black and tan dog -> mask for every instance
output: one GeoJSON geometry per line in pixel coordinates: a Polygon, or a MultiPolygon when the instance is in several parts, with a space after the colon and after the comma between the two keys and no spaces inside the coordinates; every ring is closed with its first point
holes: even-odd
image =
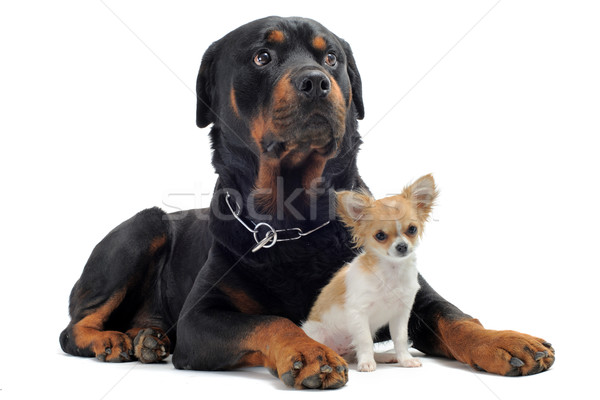
{"type": "MultiPolygon", "coordinates": [[[[213,165],[219,176],[210,208],[167,215],[158,208],[142,211],[110,232],[94,249],[70,297],[71,321],[59,338],[63,351],[74,355],[94,356],[103,361],[125,361],[158,362],[173,352],[173,364],[180,369],[221,370],[245,366],[266,366],[289,387],[336,388],[346,384],[348,371],[345,361],[330,349],[308,338],[298,326],[307,316],[318,293],[338,268],[354,257],[349,235],[332,211],[333,190],[367,189],[355,167],[360,139],[356,123],[364,114],[361,92],[361,80],[349,45],[314,21],[308,19],[268,17],[240,27],[210,46],[203,58],[197,82],[197,126],[205,127],[212,123],[213,165]]],[[[545,340],[512,331],[491,331],[446,301],[420,277],[421,289],[416,298],[408,332],[416,348],[426,353],[453,358],[489,372],[506,375],[529,375],[549,369],[554,360],[554,350],[545,340]]],[[[383,328],[378,339],[387,339],[390,333],[383,328]]]]}

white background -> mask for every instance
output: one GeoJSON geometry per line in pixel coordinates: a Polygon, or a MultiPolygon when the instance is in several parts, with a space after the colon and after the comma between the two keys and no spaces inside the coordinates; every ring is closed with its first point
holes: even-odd
{"type": "Polygon", "coordinates": [[[598,180],[598,146],[600,98],[599,10],[595,1],[436,1],[392,2],[250,1],[233,4],[223,1],[4,1],[0,7],[0,155],[2,224],[0,398],[52,397],[102,399],[137,398],[205,398],[218,395],[276,397],[297,396],[260,368],[218,373],[173,370],[172,365],[109,364],[63,355],[57,339],[67,322],[68,295],[94,245],[113,227],[143,208],[158,205],[169,211],[204,205],[215,179],[210,162],[208,131],[195,128],[195,79],[201,56],[210,43],[245,22],[268,15],[313,17],[351,43],[363,80],[366,117],[359,125],[365,141],[358,161],[362,175],[377,196],[398,191],[410,180],[432,171],[441,190],[439,204],[420,249],[419,268],[438,291],[491,328],[517,330],[544,337],[557,349],[557,362],[549,372],[532,377],[508,378],[473,372],[459,363],[425,357],[423,368],[414,370],[385,366],[370,374],[351,371],[349,385],[326,395],[336,397],[380,395],[488,399],[515,399],[554,395],[564,397],[590,390],[597,342],[596,285],[600,212],[598,180]]]}

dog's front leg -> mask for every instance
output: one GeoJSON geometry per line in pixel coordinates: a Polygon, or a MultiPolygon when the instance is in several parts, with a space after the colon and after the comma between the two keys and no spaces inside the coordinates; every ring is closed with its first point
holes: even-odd
{"type": "Polygon", "coordinates": [[[414,347],[428,354],[446,356],[468,364],[476,369],[507,376],[530,375],[545,371],[553,365],[555,358],[553,346],[544,339],[509,330],[501,331],[485,329],[481,323],[463,312],[440,296],[420,275],[419,280],[421,288],[416,296],[409,325],[409,334],[414,343],[414,347]]]}
{"type": "Polygon", "coordinates": [[[286,318],[262,315],[253,315],[211,307],[196,308],[181,316],[177,330],[178,339],[173,358],[173,363],[176,368],[183,369],[210,370],[224,370],[247,366],[264,366],[287,385],[298,389],[307,388],[334,389],[342,386],[348,381],[348,368],[345,360],[329,348],[309,338],[301,328],[286,318]]]}
{"type": "Polygon", "coordinates": [[[393,341],[397,358],[397,362],[404,367],[420,367],[421,363],[419,359],[413,357],[408,351],[408,323],[411,309],[405,306],[401,306],[399,312],[390,321],[389,325],[391,337],[393,341]]]}
{"type": "Polygon", "coordinates": [[[357,365],[358,370],[362,372],[370,372],[376,370],[376,362],[374,358],[373,341],[369,323],[369,319],[367,313],[361,312],[351,318],[350,325],[353,341],[352,343],[356,353],[357,365]]]}

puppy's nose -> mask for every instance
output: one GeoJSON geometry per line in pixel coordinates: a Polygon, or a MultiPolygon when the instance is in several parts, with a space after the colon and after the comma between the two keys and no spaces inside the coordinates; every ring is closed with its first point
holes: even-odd
{"type": "Polygon", "coordinates": [[[318,70],[312,70],[301,73],[296,79],[296,86],[299,92],[311,99],[327,96],[331,89],[331,83],[326,74],[318,70]]]}
{"type": "Polygon", "coordinates": [[[402,254],[406,253],[408,248],[406,243],[401,243],[397,245],[396,246],[396,251],[401,254],[402,254]]]}

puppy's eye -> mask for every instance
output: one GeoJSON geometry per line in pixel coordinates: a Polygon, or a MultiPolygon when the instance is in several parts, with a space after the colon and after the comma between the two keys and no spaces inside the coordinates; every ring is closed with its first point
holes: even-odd
{"type": "Polygon", "coordinates": [[[260,51],[255,55],[254,59],[254,63],[259,66],[263,66],[268,64],[271,60],[271,56],[269,52],[262,50],[264,51],[260,51]]]}
{"type": "Polygon", "coordinates": [[[336,55],[332,53],[328,53],[325,57],[325,60],[324,60],[326,64],[332,67],[336,65],[337,63],[337,59],[336,55]]]}
{"type": "Polygon", "coordinates": [[[418,228],[416,226],[412,225],[411,225],[405,233],[411,236],[415,235],[418,232],[418,228]]]}
{"type": "Polygon", "coordinates": [[[387,235],[386,233],[382,231],[378,231],[375,235],[376,240],[381,241],[385,241],[387,239],[387,235]]]}

